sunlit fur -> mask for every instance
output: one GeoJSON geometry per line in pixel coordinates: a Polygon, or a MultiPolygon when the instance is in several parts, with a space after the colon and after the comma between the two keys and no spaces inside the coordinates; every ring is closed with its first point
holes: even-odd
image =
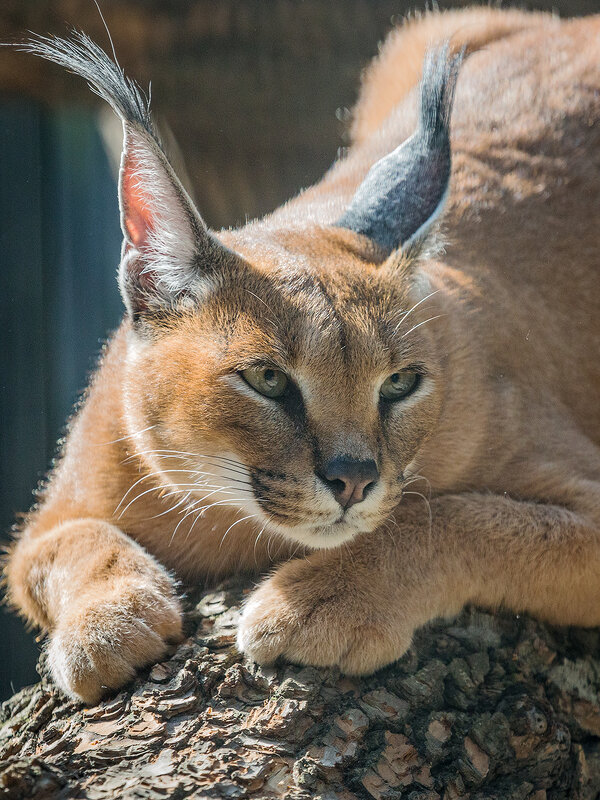
{"type": "MultiPolygon", "coordinates": [[[[235,258],[224,257],[200,288],[168,310],[151,303],[131,311],[110,343],[70,430],[62,458],[13,549],[6,569],[11,601],[27,618],[50,632],[49,650],[55,678],[64,690],[89,702],[128,680],[138,666],[160,658],[182,631],[174,577],[194,582],[240,572],[258,572],[288,558],[250,597],[240,622],[239,647],[262,663],[282,657],[362,675],[403,655],[417,626],[472,602],[529,611],[557,623],[600,624],[600,430],[598,353],[600,349],[599,228],[592,212],[600,208],[598,18],[562,22],[549,16],[478,9],[425,16],[394,31],[366,75],[354,118],[355,145],[321,182],[263,220],[218,235],[235,258]],[[335,225],[371,165],[413,133],[416,116],[416,88],[426,48],[444,39],[471,53],[460,71],[452,120],[453,174],[442,230],[421,250],[383,256],[369,241],[335,225]],[[327,460],[339,454],[378,461],[380,480],[363,501],[344,512],[318,474],[327,460]],[[287,372],[296,390],[282,403],[263,397],[241,380],[240,370],[264,363],[287,372]],[[406,367],[420,372],[417,392],[399,403],[381,403],[378,388],[390,374],[406,367]]],[[[173,281],[186,277],[174,267],[173,281]]]]}
{"type": "MultiPolygon", "coordinates": [[[[158,424],[135,437],[135,445],[148,453],[145,457],[153,471],[167,472],[160,454],[167,449],[188,452],[186,468],[206,470],[203,454],[231,453],[238,463],[227,472],[213,468],[211,480],[244,488],[244,510],[291,539],[310,546],[333,547],[362,531],[371,531],[393,511],[400,498],[403,475],[439,412],[440,398],[436,387],[441,367],[431,349],[426,325],[411,331],[416,322],[430,316],[435,301],[410,313],[417,300],[398,278],[405,267],[370,265],[347,249],[337,232],[312,231],[311,240],[320,247],[319,260],[298,253],[307,246],[307,233],[279,234],[277,245],[264,240],[260,259],[248,251],[246,264],[236,264],[229,274],[221,272],[219,284],[204,297],[200,308],[163,322],[159,336],[160,354],[157,361],[157,339],[136,339],[128,349],[129,375],[145,375],[147,389],[142,395],[132,387],[128,392],[128,418],[133,432],[159,420],[158,424]],[[344,512],[325,483],[318,477],[324,465],[338,453],[377,460],[382,478],[366,499],[344,512]],[[245,382],[239,372],[254,364],[268,364],[289,374],[293,386],[291,395],[278,401],[262,396],[245,382]],[[388,375],[400,369],[414,367],[424,372],[418,390],[403,403],[387,403],[379,399],[379,388],[388,375]]],[[[244,243],[232,235],[238,251],[244,252],[244,243]]],[[[191,492],[196,499],[204,492],[200,485],[191,492]]],[[[166,477],[177,485],[179,472],[166,477]]]]}

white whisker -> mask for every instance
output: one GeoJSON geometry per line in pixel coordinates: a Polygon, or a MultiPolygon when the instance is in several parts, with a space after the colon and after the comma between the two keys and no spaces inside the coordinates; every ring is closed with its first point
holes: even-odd
{"type": "Polygon", "coordinates": [[[401,485],[402,489],[420,481],[424,481],[427,486],[429,496],[431,497],[432,489],[430,481],[424,475],[410,475],[403,481],[401,485]]]}
{"type": "MultiPolygon", "coordinates": [[[[167,470],[150,473],[143,476],[139,479],[128,489],[115,509],[114,514],[119,510],[119,508],[136,486],[148,479],[158,475],[168,479],[170,473],[184,473],[191,476],[202,476],[210,478],[225,478],[227,481],[240,484],[239,491],[252,491],[251,483],[226,475],[222,476],[215,473],[205,472],[200,470],[186,469],[167,469],[167,470]],[[250,488],[247,489],[241,488],[245,486],[250,488]]],[[[178,486],[187,488],[190,486],[197,486],[200,488],[218,488],[219,484],[210,484],[197,481],[192,484],[180,483],[173,483],[168,485],[174,488],[178,486]]]]}
{"type": "Polygon", "coordinates": [[[441,290],[437,289],[427,295],[416,303],[405,313],[400,321],[396,327],[395,331],[396,333],[399,328],[405,321],[412,312],[416,309],[423,303],[432,297],[441,290]]]}
{"type": "MultiPolygon", "coordinates": [[[[128,496],[133,490],[137,486],[144,481],[152,477],[159,476],[166,477],[163,471],[157,471],[145,474],[140,478],[128,489],[115,509],[113,515],[117,512],[122,504],[128,496]]],[[[181,472],[185,472],[190,475],[190,470],[180,470],[181,472]]],[[[174,472],[178,470],[172,470],[174,472]]]]}
{"type": "MultiPolygon", "coordinates": [[[[272,312],[274,310],[269,307],[265,301],[256,294],[249,289],[245,289],[246,292],[254,297],[265,306],[268,310],[272,312]]],[[[265,317],[276,330],[277,327],[276,321],[270,317],[265,317]]]]}
{"type": "MultiPolygon", "coordinates": [[[[183,505],[185,507],[191,495],[191,492],[189,492],[174,505],[159,513],[145,519],[150,520],[156,519],[170,513],[174,512],[178,507],[183,505]]],[[[166,494],[162,497],[168,497],[176,495],[180,493],[180,492],[176,490],[166,494]]],[[[183,510],[179,512],[179,513],[183,513],[183,510]]]]}
{"type": "Polygon", "coordinates": [[[254,518],[258,516],[257,514],[251,514],[236,521],[229,526],[222,538],[219,547],[221,549],[223,542],[225,538],[232,528],[236,526],[236,525],[249,519],[254,518]]]}
{"type": "Polygon", "coordinates": [[[121,441],[135,437],[156,427],[156,425],[152,425],[128,435],[113,440],[96,444],[95,446],[102,446],[117,443],[121,441]]]}
{"type": "Polygon", "coordinates": [[[254,556],[255,564],[257,564],[257,559],[256,550],[258,542],[261,537],[265,531],[267,525],[272,521],[272,517],[270,514],[267,520],[266,520],[257,536],[255,540],[254,549],[254,556]]]}
{"type": "Polygon", "coordinates": [[[151,450],[140,451],[137,453],[133,454],[128,458],[132,458],[137,455],[156,454],[174,454],[186,457],[191,457],[197,459],[202,459],[211,458],[231,463],[239,466],[243,466],[241,461],[223,456],[219,456],[215,454],[204,454],[188,451],[181,451],[173,449],[161,448],[149,449],[151,450]]]}
{"type": "MultiPolygon", "coordinates": [[[[142,492],[132,499],[120,513],[118,519],[121,519],[128,509],[138,500],[142,497],[150,493],[167,489],[174,489],[165,496],[170,496],[182,492],[183,489],[190,488],[202,491],[207,490],[215,490],[209,492],[209,496],[219,492],[226,494],[238,493],[241,491],[251,491],[242,489],[239,487],[223,487],[219,485],[211,484],[202,484],[196,482],[192,483],[185,483],[177,484],[177,488],[170,484],[164,484],[160,486],[154,486],[142,492]]],[[[202,497],[196,502],[203,502],[207,497],[202,497]]],[[[191,493],[192,492],[188,492],[188,497],[191,493]]]]}
{"type": "Polygon", "coordinates": [[[429,518],[428,539],[429,554],[431,557],[432,549],[432,536],[433,518],[430,501],[426,496],[419,492],[413,491],[407,491],[403,494],[411,495],[415,495],[421,497],[425,503],[428,513],[429,518]]]}
{"type": "Polygon", "coordinates": [[[247,477],[249,472],[242,463],[225,457],[217,456],[211,456],[180,451],[162,450],[148,450],[134,453],[124,459],[122,463],[126,462],[142,455],[154,455],[161,459],[173,458],[177,458],[183,461],[189,461],[193,458],[195,464],[199,463],[202,464],[206,463],[210,466],[247,477]]]}
{"type": "Polygon", "coordinates": [[[421,326],[427,323],[438,319],[447,316],[446,314],[439,314],[421,322],[414,326],[408,331],[402,335],[402,339],[409,335],[412,332],[421,326]]]}
{"type": "Polygon", "coordinates": [[[237,498],[235,499],[218,501],[200,509],[199,511],[202,515],[207,511],[216,506],[222,505],[226,505],[235,504],[233,505],[245,504],[249,498],[237,498]]]}
{"type": "MultiPolygon", "coordinates": [[[[196,524],[197,520],[207,512],[210,509],[216,506],[225,505],[233,505],[238,507],[248,502],[249,498],[238,498],[240,497],[218,501],[207,506],[203,506],[199,508],[195,507],[197,503],[193,505],[185,515],[177,524],[172,534],[169,545],[172,543],[177,531],[184,521],[191,515],[196,514],[196,519],[193,524],[192,527],[196,524]]],[[[203,499],[196,502],[203,502],[203,499]]],[[[188,531],[188,536],[191,531],[188,531]]]]}

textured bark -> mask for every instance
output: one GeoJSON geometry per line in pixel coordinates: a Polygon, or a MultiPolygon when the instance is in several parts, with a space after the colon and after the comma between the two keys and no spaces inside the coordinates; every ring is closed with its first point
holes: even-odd
{"type": "Polygon", "coordinates": [[[10,798],[159,798],[166,797],[269,798],[341,800],[492,798],[499,800],[590,799],[600,796],[600,635],[597,630],[553,629],[526,618],[467,610],[456,621],[433,624],[419,633],[409,653],[399,662],[367,679],[349,679],[334,671],[284,665],[264,669],[245,662],[233,646],[236,620],[244,589],[232,583],[189,604],[189,637],[167,660],[142,674],[133,685],[89,710],[67,700],[47,681],[44,664],[39,664],[43,682],[20,692],[3,705],[0,730],[0,796],[10,798]]]}

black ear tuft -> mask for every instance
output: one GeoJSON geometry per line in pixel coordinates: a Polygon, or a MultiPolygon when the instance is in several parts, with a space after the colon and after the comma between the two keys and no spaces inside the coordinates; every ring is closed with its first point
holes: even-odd
{"type": "Polygon", "coordinates": [[[429,52],[425,59],[420,90],[419,124],[415,133],[395,150],[374,164],[357,190],[348,208],[337,224],[371,239],[388,254],[424,235],[443,208],[449,184],[451,161],[449,127],[455,88],[463,54],[450,56],[447,44],[437,50],[429,52]]]}
{"type": "Polygon", "coordinates": [[[449,47],[447,43],[438,49],[428,51],[425,58],[420,91],[420,127],[427,142],[433,147],[437,143],[443,146],[449,143],[449,129],[457,78],[464,56],[463,51],[450,57],[449,52],[449,47]]]}
{"type": "Polygon", "coordinates": [[[119,117],[124,121],[138,125],[160,145],[159,139],[152,122],[148,100],[138,85],[126,76],[120,66],[108,56],[106,52],[83,32],[72,29],[69,39],[34,34],[28,41],[18,45],[18,49],[49,60],[84,78],[88,83],[92,91],[108,103],[119,117]]]}
{"type": "Polygon", "coordinates": [[[126,77],[115,57],[114,61],[84,33],[74,30],[68,39],[38,36],[21,45],[20,49],[58,64],[85,79],[93,91],[109,104],[122,121],[124,134],[119,187],[121,222],[124,239],[119,279],[125,305],[135,321],[148,312],[159,311],[198,301],[208,290],[213,273],[235,257],[207,228],[171,167],[151,119],[148,100],[136,83],[126,77]]]}

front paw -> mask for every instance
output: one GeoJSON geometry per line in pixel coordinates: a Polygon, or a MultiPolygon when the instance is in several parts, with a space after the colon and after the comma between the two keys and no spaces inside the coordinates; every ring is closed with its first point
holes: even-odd
{"type": "Polygon", "coordinates": [[[132,679],[137,669],[160,660],[170,644],[182,640],[182,615],[177,597],[148,582],[130,580],[113,587],[103,599],[85,600],[65,618],[51,636],[48,648],[48,659],[52,675],[57,685],[71,697],[90,705],[96,704],[107,691],[117,689],[132,679]]]}
{"type": "Polygon", "coordinates": [[[310,560],[292,561],[282,566],[253,593],[244,605],[239,625],[237,641],[238,649],[260,664],[273,663],[279,656],[298,664],[326,667],[336,666],[347,675],[369,674],[400,657],[409,646],[415,626],[394,605],[393,594],[380,585],[376,575],[363,575],[361,581],[349,571],[336,569],[333,562],[320,563],[318,556],[312,564],[310,560]]]}

